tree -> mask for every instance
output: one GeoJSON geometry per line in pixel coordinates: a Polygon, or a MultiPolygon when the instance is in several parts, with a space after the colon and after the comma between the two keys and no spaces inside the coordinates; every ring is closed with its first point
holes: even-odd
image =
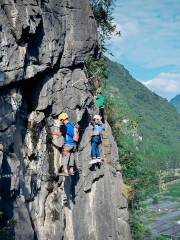
{"type": "Polygon", "coordinates": [[[114,0],[90,0],[90,2],[96,21],[98,26],[98,30],[100,35],[101,45],[102,43],[102,48],[105,52],[107,50],[104,45],[106,40],[111,38],[112,34],[115,34],[120,35],[120,33],[117,29],[112,13],[114,5],[114,0]]]}

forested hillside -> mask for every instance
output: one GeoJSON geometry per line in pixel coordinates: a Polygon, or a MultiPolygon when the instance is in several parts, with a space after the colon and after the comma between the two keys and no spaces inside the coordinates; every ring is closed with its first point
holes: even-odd
{"type": "Polygon", "coordinates": [[[162,98],[149,90],[142,84],[133,78],[127,70],[120,64],[108,60],[107,64],[109,73],[105,88],[105,95],[111,99],[111,104],[113,104],[114,114],[123,119],[130,119],[133,125],[137,126],[140,141],[138,149],[138,154],[142,157],[143,161],[148,168],[157,169],[177,168],[180,162],[180,116],[167,100],[162,98]]]}
{"type": "Polygon", "coordinates": [[[176,96],[169,102],[176,108],[176,109],[180,114],[180,94],[176,96]]]}

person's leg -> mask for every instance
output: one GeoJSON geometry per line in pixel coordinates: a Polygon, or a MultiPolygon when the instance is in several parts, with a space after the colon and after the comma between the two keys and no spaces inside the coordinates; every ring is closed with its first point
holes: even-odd
{"type": "Polygon", "coordinates": [[[98,156],[98,150],[99,152],[98,147],[98,142],[96,142],[95,151],[96,160],[98,156]]]}
{"type": "Polygon", "coordinates": [[[96,163],[96,142],[91,142],[91,155],[92,159],[89,163],[90,165],[96,163]]]}
{"type": "Polygon", "coordinates": [[[101,142],[100,140],[97,144],[97,157],[96,161],[100,163],[102,163],[100,149],[101,142]]]}
{"type": "Polygon", "coordinates": [[[96,158],[99,159],[100,159],[100,149],[99,148],[100,142],[98,142],[96,148],[96,158]]]}
{"type": "Polygon", "coordinates": [[[54,154],[54,171],[55,175],[58,175],[59,173],[59,171],[62,165],[62,157],[60,152],[59,149],[58,149],[54,147],[53,146],[54,154]]]}
{"type": "Polygon", "coordinates": [[[64,173],[68,174],[68,165],[70,157],[70,153],[69,149],[67,145],[64,145],[63,148],[63,154],[62,161],[63,169],[64,173]]]}
{"type": "Polygon", "coordinates": [[[93,142],[91,144],[92,149],[91,147],[91,155],[92,159],[96,159],[96,144],[97,143],[93,142]]]}
{"type": "Polygon", "coordinates": [[[75,161],[74,155],[74,151],[72,150],[71,149],[70,156],[69,165],[70,167],[74,167],[75,161]]]}
{"type": "Polygon", "coordinates": [[[71,145],[70,152],[69,167],[69,172],[72,176],[74,174],[74,170],[75,160],[75,146],[73,145],[72,147],[71,145]]]}

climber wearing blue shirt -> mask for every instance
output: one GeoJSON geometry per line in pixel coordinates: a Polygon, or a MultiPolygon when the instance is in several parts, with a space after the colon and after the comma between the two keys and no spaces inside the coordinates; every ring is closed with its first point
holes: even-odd
{"type": "Polygon", "coordinates": [[[64,144],[67,145],[75,145],[75,142],[73,138],[74,136],[74,125],[68,121],[69,122],[64,123],[64,144]]]}
{"type": "Polygon", "coordinates": [[[62,123],[61,127],[60,128],[60,132],[50,132],[49,134],[57,136],[63,136],[64,140],[64,142],[62,152],[62,159],[63,171],[60,175],[68,176],[70,175],[74,175],[74,167],[75,159],[74,154],[76,146],[76,144],[79,140],[79,133],[77,125],[76,128],[73,123],[69,121],[69,117],[68,117],[67,113],[61,113],[58,117],[58,118],[62,123]]]}
{"type": "Polygon", "coordinates": [[[91,152],[92,160],[88,163],[91,164],[92,164],[100,162],[100,163],[102,162],[100,156],[100,152],[99,147],[102,142],[102,134],[104,129],[104,125],[101,121],[101,116],[99,115],[95,115],[94,118],[94,122],[92,130],[91,145],[92,147],[91,152]]]}
{"type": "Polygon", "coordinates": [[[76,143],[74,139],[75,133],[75,128],[73,123],[72,123],[68,120],[69,118],[67,114],[65,113],[61,113],[58,117],[58,118],[63,124],[61,128],[61,132],[64,138],[64,141],[62,159],[63,171],[62,176],[63,174],[67,176],[72,175],[74,175],[74,164],[75,160],[74,156],[74,152],[76,145],[76,143]]]}

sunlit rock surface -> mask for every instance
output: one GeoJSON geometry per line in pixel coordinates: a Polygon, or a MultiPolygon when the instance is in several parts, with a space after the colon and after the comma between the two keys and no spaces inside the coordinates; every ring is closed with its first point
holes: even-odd
{"type": "Polygon", "coordinates": [[[91,84],[84,73],[84,61],[90,55],[97,56],[98,50],[97,27],[88,0],[78,0],[74,1],[66,0],[59,1],[55,0],[38,1],[32,0],[27,1],[17,0],[0,0],[0,7],[0,143],[0,209],[3,213],[2,225],[6,223],[8,219],[14,218],[15,222],[9,234],[17,240],[58,240],[62,239],[75,240],[86,240],[131,239],[128,221],[127,201],[122,194],[122,175],[114,169],[118,156],[117,148],[111,133],[110,127],[106,123],[106,130],[104,138],[103,153],[105,157],[105,163],[97,169],[89,169],[88,162],[90,158],[90,145],[89,124],[92,116],[97,110],[91,90],[91,84]],[[70,115],[73,122],[79,124],[81,137],[76,156],[76,165],[79,170],[74,177],[59,177],[58,174],[61,158],[59,151],[50,141],[47,133],[59,129],[54,117],[64,110],[70,115]]]}

